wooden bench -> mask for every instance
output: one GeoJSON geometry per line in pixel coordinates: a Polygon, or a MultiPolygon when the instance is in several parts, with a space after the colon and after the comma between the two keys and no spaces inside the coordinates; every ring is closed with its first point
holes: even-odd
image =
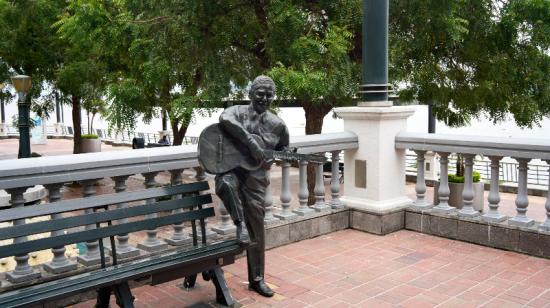
{"type": "Polygon", "coordinates": [[[25,241],[20,241],[0,246],[0,258],[27,254],[33,252],[88,241],[99,241],[101,260],[101,268],[72,274],[58,279],[31,284],[0,294],[0,307],[25,307],[73,295],[90,290],[98,290],[97,307],[108,307],[111,293],[115,294],[119,307],[133,307],[133,298],[128,282],[134,280],[150,276],[153,285],[183,277],[187,277],[185,282],[188,287],[193,286],[197,273],[203,273],[203,277],[212,280],[216,288],[216,300],[221,304],[231,306],[234,302],[225,281],[221,267],[234,262],[235,256],[243,252],[247,246],[234,240],[229,240],[207,244],[204,219],[214,216],[214,209],[210,207],[202,207],[212,202],[212,195],[203,192],[209,189],[207,181],[148,189],[135,192],[125,192],[9,209],[0,211],[0,222],[15,221],[35,217],[75,211],[88,210],[88,213],[0,228],[0,240],[15,238],[61,230],[72,229],[64,234],[25,241]],[[182,222],[192,222],[193,247],[181,248],[131,261],[117,260],[114,236],[151,229],[182,222]],[[111,257],[112,262],[107,261],[103,238],[110,238],[112,250],[111,257]],[[149,199],[146,204],[120,208],[111,205],[149,199]],[[177,196],[165,201],[156,201],[156,197],[177,196]],[[202,234],[201,242],[198,241],[197,221],[202,234]],[[155,217],[150,214],[164,213],[155,217]]]}

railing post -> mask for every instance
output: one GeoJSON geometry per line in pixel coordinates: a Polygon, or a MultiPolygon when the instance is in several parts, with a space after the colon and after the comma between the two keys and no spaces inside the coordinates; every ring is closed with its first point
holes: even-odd
{"type": "MultiPolygon", "coordinates": [[[[8,281],[13,283],[17,283],[35,279],[41,276],[40,272],[34,271],[32,267],[28,263],[29,256],[27,254],[23,255],[19,255],[14,257],[16,265],[14,270],[5,274],[8,281]]],[[[11,195],[11,201],[12,208],[18,208],[24,206],[25,200],[23,194],[29,187],[19,187],[21,188],[7,189],[6,192],[11,195]]],[[[13,221],[13,225],[17,226],[26,224],[26,219],[18,219],[13,221]]],[[[22,243],[27,241],[27,236],[19,237],[13,239],[14,243],[22,243]]]]}
{"type": "MultiPolygon", "coordinates": [[[[546,204],[545,202],[546,215],[547,217],[544,223],[539,226],[539,230],[545,232],[550,232],[550,168],[548,170],[549,174],[548,181],[548,186],[546,204]]],[[[550,166],[550,160],[546,160],[546,163],[550,166]]]]}
{"type": "Polygon", "coordinates": [[[316,174],[314,192],[316,201],[312,208],[319,212],[330,209],[330,205],[325,204],[325,189],[324,182],[323,167],[323,163],[319,162],[315,162],[315,176],[316,174]]]}
{"type": "Polygon", "coordinates": [[[309,195],[307,185],[307,168],[308,162],[305,160],[301,160],[299,163],[299,191],[298,195],[300,207],[292,211],[298,215],[304,216],[315,211],[308,206],[308,197],[309,195]]]}
{"type": "Polygon", "coordinates": [[[517,215],[508,221],[510,225],[526,227],[530,227],[534,224],[534,220],[527,217],[526,215],[527,209],[529,202],[527,194],[527,182],[528,162],[531,160],[527,158],[513,158],[519,163],[518,170],[518,191],[515,202],[516,206],[517,215]]]}
{"type": "Polygon", "coordinates": [[[266,170],[266,176],[270,182],[266,187],[264,203],[265,214],[264,219],[264,223],[270,223],[278,220],[273,214],[273,204],[272,187],[270,175],[270,170],[266,170]]]}
{"type": "Polygon", "coordinates": [[[234,233],[236,229],[235,225],[232,223],[231,218],[224,204],[220,201],[218,208],[220,213],[220,221],[216,226],[212,227],[212,231],[222,235],[226,235],[232,233],[234,233]]]}
{"type": "MultiPolygon", "coordinates": [[[[149,252],[163,250],[168,247],[167,243],[159,240],[157,236],[157,229],[153,228],[146,231],[147,236],[145,240],[138,244],[138,248],[149,252]]],[[[156,185],[155,178],[158,172],[150,172],[141,174],[146,178],[144,183],[147,189],[154,187],[156,185]]],[[[158,213],[156,213],[146,215],[147,218],[154,218],[158,217],[158,213]]],[[[155,202],[155,198],[152,198],[145,201],[146,204],[151,204],[155,202]]]]}
{"type": "MultiPolygon", "coordinates": [[[[53,258],[51,262],[44,264],[44,269],[48,272],[56,274],[73,270],[77,268],[76,262],[70,261],[65,255],[66,250],[65,246],[60,246],[58,247],[52,248],[53,258]]],[[[45,185],[46,189],[48,189],[48,198],[50,203],[54,203],[61,200],[61,194],[60,190],[63,185],[62,183],[53,184],[45,185]]],[[[58,236],[64,234],[64,230],[56,230],[51,232],[51,236],[58,236]]],[[[55,214],[51,215],[51,220],[61,219],[63,216],[60,212],[55,214]]]]}
{"type": "Polygon", "coordinates": [[[451,213],[457,210],[456,208],[449,205],[448,203],[450,192],[448,181],[448,158],[450,153],[446,152],[438,152],[440,159],[440,183],[438,191],[439,204],[432,208],[432,212],[441,213],[451,213]]]}
{"type": "Polygon", "coordinates": [[[426,191],[425,174],[425,157],[426,151],[415,150],[417,157],[417,175],[415,188],[416,194],[416,199],[413,205],[413,207],[421,210],[426,209],[433,207],[433,205],[426,201],[425,196],[426,191]]]}
{"type": "Polygon", "coordinates": [[[340,166],[339,162],[340,158],[340,150],[331,152],[331,159],[332,163],[331,170],[332,168],[331,181],[331,195],[332,199],[330,204],[333,209],[340,209],[344,208],[344,205],[340,199],[339,193],[340,191],[339,170],[340,166]]]}
{"type": "Polygon", "coordinates": [[[289,174],[290,168],[290,162],[286,161],[282,161],[281,168],[282,172],[281,185],[281,193],[280,198],[282,210],[274,215],[276,217],[282,220],[286,220],[291,219],[298,216],[290,210],[290,203],[292,198],[290,188],[290,178],[289,174]]]}
{"type": "MultiPolygon", "coordinates": [[[[127,234],[120,234],[116,236],[117,243],[116,244],[116,250],[117,258],[124,258],[133,257],[139,255],[140,251],[136,248],[130,245],[128,241],[130,236],[126,233],[127,234]]],[[[111,178],[115,183],[114,189],[116,193],[121,193],[125,191],[127,187],[126,182],[129,177],[128,174],[124,176],[116,176],[111,178]]],[[[127,203],[121,203],[117,204],[117,208],[122,209],[127,208],[127,203]]],[[[117,224],[123,224],[128,222],[128,218],[124,218],[117,221],[117,224]]]]}
{"type": "MultiPolygon", "coordinates": [[[[173,224],[173,232],[171,236],[164,240],[169,244],[175,246],[180,246],[192,242],[192,238],[184,232],[184,222],[173,224]]],[[[170,170],[171,176],[171,184],[175,186],[176,185],[180,185],[182,182],[182,178],[181,174],[183,171],[181,168],[176,170],[170,170]]],[[[182,213],[183,209],[179,208],[172,211],[173,214],[182,213]]],[[[180,195],[174,195],[171,199],[180,199],[183,197],[180,195]]]]}
{"type": "Polygon", "coordinates": [[[474,191],[473,186],[473,160],[475,156],[474,154],[463,154],[465,163],[464,184],[463,195],[462,193],[463,201],[463,207],[458,213],[459,216],[464,217],[476,217],[481,214],[473,208],[474,191]]]}
{"type": "MultiPolygon", "coordinates": [[[[92,266],[100,263],[101,258],[100,256],[99,245],[98,240],[94,240],[85,243],[86,247],[86,251],[85,255],[79,255],[77,258],[78,262],[86,266],[92,266]]],[[[98,179],[90,179],[81,181],[81,185],[83,186],[83,197],[86,198],[93,196],[96,192],[95,185],[98,179]]],[[[96,224],[89,224],[85,226],[85,230],[92,230],[96,228],[96,224]]],[[[85,210],[85,214],[89,214],[94,212],[94,209],[90,208],[85,210]]]]}
{"type": "Polygon", "coordinates": [[[507,218],[506,216],[499,213],[498,209],[500,200],[499,187],[499,171],[501,156],[489,156],[491,163],[491,177],[490,192],[488,197],[489,209],[488,213],[484,214],[482,217],[482,219],[488,222],[493,222],[493,223],[505,221],[507,218]]]}

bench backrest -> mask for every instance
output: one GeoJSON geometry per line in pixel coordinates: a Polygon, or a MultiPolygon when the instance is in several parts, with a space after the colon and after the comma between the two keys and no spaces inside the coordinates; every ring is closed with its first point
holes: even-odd
{"type": "Polygon", "coordinates": [[[126,192],[75,199],[2,210],[0,217],[0,222],[15,221],[14,225],[0,228],[0,241],[14,238],[13,243],[0,246],[0,258],[17,255],[22,255],[35,251],[58,247],[79,242],[100,240],[105,238],[123,234],[156,228],[162,226],[190,221],[192,224],[194,245],[197,245],[197,236],[196,221],[200,221],[203,243],[206,243],[204,219],[214,216],[214,208],[208,207],[203,209],[203,205],[211,203],[212,199],[211,194],[200,194],[204,191],[209,189],[208,182],[196,182],[194,183],[146,189],[140,191],[126,192]],[[84,213],[55,219],[17,224],[18,221],[35,217],[78,211],[89,210],[84,213]],[[39,234],[72,228],[78,228],[66,234],[54,235],[47,237],[24,241],[19,240],[30,235],[39,234]],[[145,204],[118,208],[116,204],[146,200],[145,204]],[[156,201],[156,198],[171,196],[172,200],[156,201]],[[167,213],[157,217],[150,215],[161,212],[167,213]]]}

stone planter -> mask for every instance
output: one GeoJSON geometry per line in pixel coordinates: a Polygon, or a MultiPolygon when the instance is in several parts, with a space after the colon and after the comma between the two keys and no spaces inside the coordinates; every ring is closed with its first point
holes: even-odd
{"type": "Polygon", "coordinates": [[[99,138],[95,139],[82,138],[81,149],[81,153],[86,153],[101,152],[101,141],[99,138]]]}
{"type": "MultiPolygon", "coordinates": [[[[463,206],[462,192],[463,194],[464,183],[449,183],[450,194],[448,203],[451,206],[455,207],[460,210],[463,206]]],[[[473,183],[474,193],[473,205],[474,209],[481,212],[483,210],[484,202],[484,182],[476,182],[478,183],[473,183]]],[[[437,193],[439,186],[439,182],[436,182],[434,189],[434,205],[439,204],[439,199],[437,193]]]]}

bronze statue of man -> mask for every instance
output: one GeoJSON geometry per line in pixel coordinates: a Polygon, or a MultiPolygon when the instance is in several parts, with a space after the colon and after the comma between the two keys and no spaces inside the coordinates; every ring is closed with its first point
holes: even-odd
{"type": "Polygon", "coordinates": [[[286,150],[289,143],[289,136],[288,129],[282,119],[268,111],[275,95],[275,85],[272,79],[262,75],[254,79],[249,92],[250,104],[233,106],[224,110],[219,119],[219,125],[223,132],[241,144],[255,161],[261,164],[260,168],[251,171],[238,167],[216,176],[215,183],[216,194],[220,197],[237,227],[237,235],[239,239],[243,221],[245,222],[251,242],[256,243],[247,250],[249,288],[264,296],[269,297],[274,294],[264,280],[265,256],[265,234],[264,221],[265,211],[264,207],[266,188],[270,182],[267,172],[272,162],[267,160],[263,150],[286,150]],[[264,143],[262,147],[257,140],[258,135],[264,143]]]}

